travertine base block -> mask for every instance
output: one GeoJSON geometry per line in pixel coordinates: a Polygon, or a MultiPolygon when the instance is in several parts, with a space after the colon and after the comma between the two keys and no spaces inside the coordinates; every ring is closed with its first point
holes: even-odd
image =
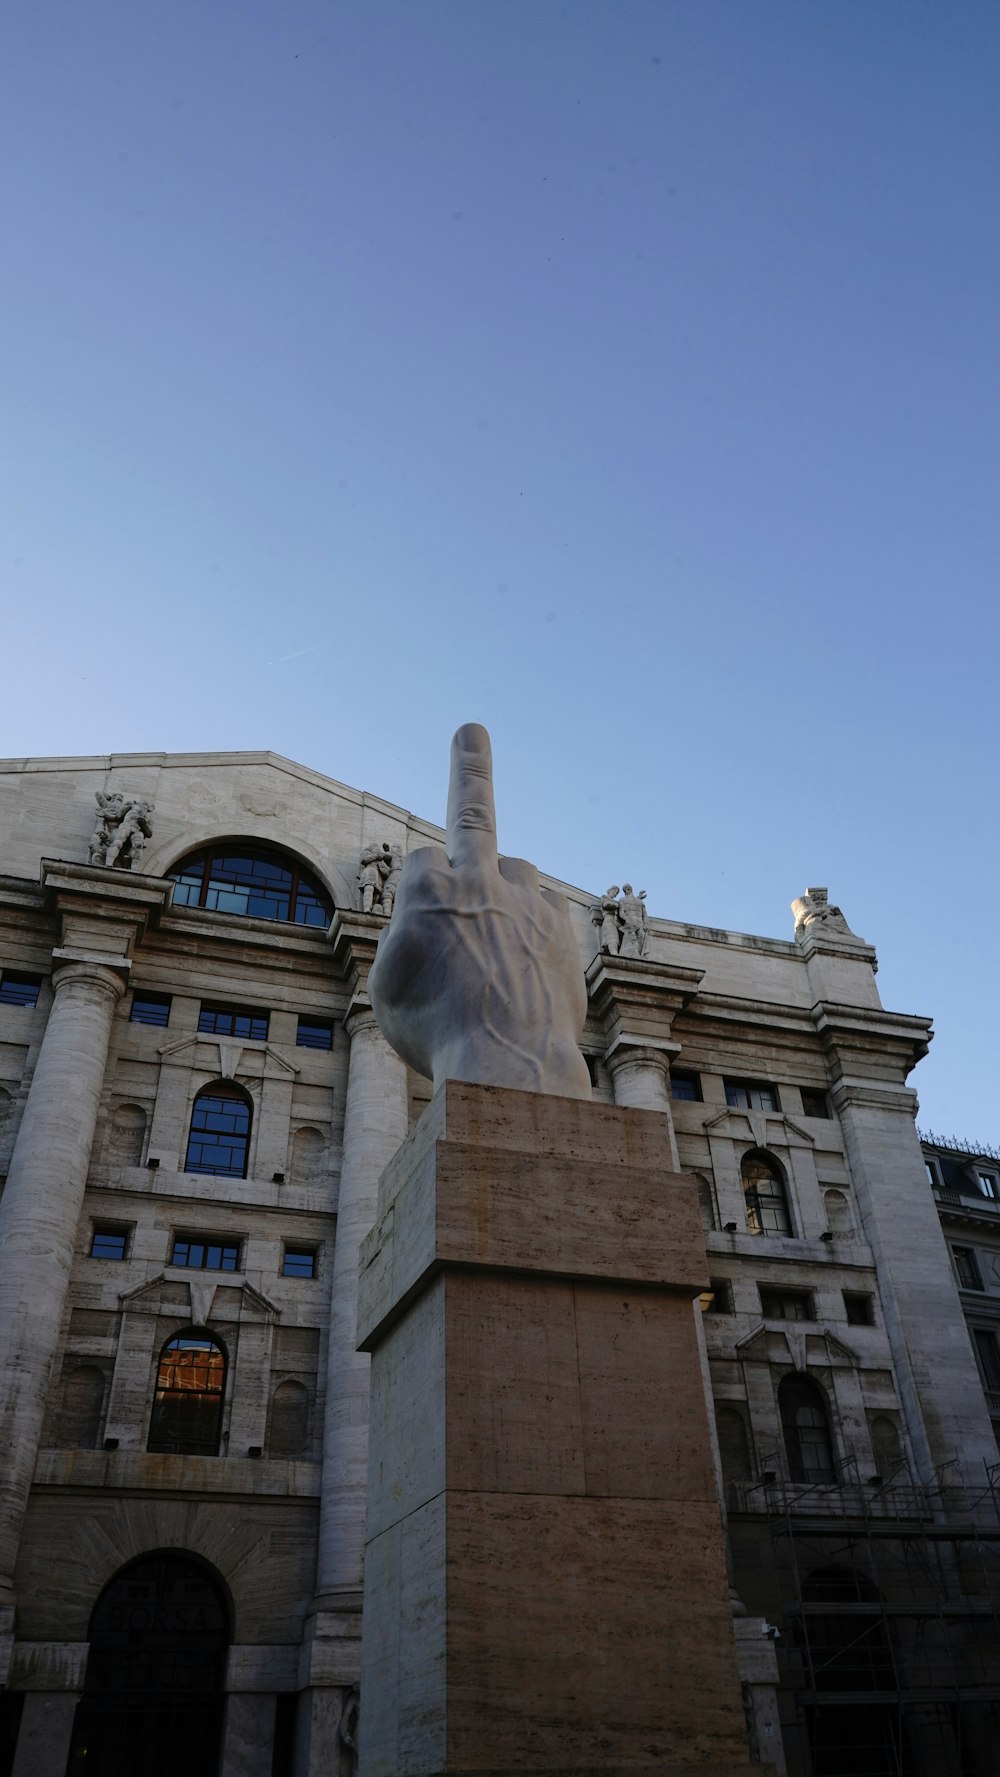
{"type": "Polygon", "coordinates": [[[692,1297],[707,1285],[696,1186],[670,1167],[669,1128],[659,1114],[449,1082],[383,1176],[377,1225],[363,1248],[358,1333],[373,1359],[362,1670],[361,1777],[658,1771],[731,1777],[750,1770],[692,1297]]]}

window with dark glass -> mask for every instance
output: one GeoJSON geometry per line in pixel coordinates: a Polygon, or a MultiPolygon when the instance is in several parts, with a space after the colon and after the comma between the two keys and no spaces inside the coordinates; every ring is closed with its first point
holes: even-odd
{"type": "Polygon", "coordinates": [[[778,1403],[790,1476],[793,1481],[813,1484],[830,1483],[835,1480],[834,1460],[825,1399],[819,1386],[805,1376],[794,1374],[783,1377],[778,1390],[778,1403]]]}
{"type": "Polygon", "coordinates": [[[975,1347],[984,1386],[992,1392],[1000,1392],[1000,1352],[995,1331],[986,1329],[973,1329],[973,1336],[975,1347]]]}
{"type": "Polygon", "coordinates": [[[873,1325],[875,1321],[873,1297],[866,1293],[843,1291],[843,1297],[847,1321],[850,1325],[873,1325]]]}
{"type": "Polygon", "coordinates": [[[707,1312],[718,1313],[733,1313],[733,1305],[732,1288],[729,1281],[724,1279],[710,1279],[711,1299],[707,1307],[707,1312]]]}
{"type": "Polygon", "coordinates": [[[238,1240],[213,1239],[209,1236],[197,1236],[179,1235],[174,1238],[170,1261],[172,1266],[234,1272],[239,1270],[240,1244],[238,1240]]]}
{"type": "Polygon", "coordinates": [[[776,1111],[780,1108],[776,1089],[770,1084],[759,1082],[725,1080],[726,1103],[737,1108],[750,1108],[767,1111],[776,1111]]]}
{"type": "Polygon", "coordinates": [[[791,1235],[792,1228],[784,1182],[776,1164],[763,1154],[751,1153],[744,1157],[741,1167],[741,1173],[746,1202],[747,1227],[750,1232],[759,1235],[791,1235]]]}
{"type": "Polygon", "coordinates": [[[967,1289],[981,1291],[983,1286],[975,1252],[971,1249],[960,1246],[953,1246],[952,1251],[956,1272],[960,1286],[967,1289]]]}
{"type": "Polygon", "coordinates": [[[129,1228],[116,1225],[99,1223],[94,1225],[90,1249],[90,1256],[101,1259],[124,1260],[126,1254],[129,1228]]]}
{"type": "Polygon", "coordinates": [[[312,1278],[316,1275],[316,1248],[298,1247],[286,1247],[283,1257],[282,1274],[287,1277],[312,1278]]]}
{"type": "Polygon", "coordinates": [[[940,1173],[938,1162],[934,1159],[925,1157],[925,1167],[929,1181],[934,1188],[938,1189],[942,1188],[942,1179],[940,1173]]]}
{"type": "Polygon", "coordinates": [[[172,996],[158,993],[134,991],[129,1017],[129,1021],[163,1028],[168,1025],[172,996]]]}
{"type": "Polygon", "coordinates": [[[176,885],[173,897],[174,905],[198,906],[217,911],[326,929],[333,916],[333,904],[315,877],[293,859],[261,847],[230,842],[190,855],[169,872],[176,885]]]}
{"type": "Polygon", "coordinates": [[[990,1171],[978,1170],[976,1174],[979,1188],[983,1196],[992,1199],[1000,1198],[1000,1189],[997,1174],[990,1171]]]}
{"type": "Polygon", "coordinates": [[[245,1177],[247,1173],[251,1119],[251,1105],[248,1097],[239,1089],[220,1082],[202,1090],[195,1099],[184,1171],[232,1177],[245,1177]]]}
{"type": "Polygon", "coordinates": [[[38,1000],[42,980],[41,976],[9,970],[4,970],[0,976],[0,1004],[16,1005],[27,1008],[35,1007],[38,1000]]]}
{"type": "Polygon", "coordinates": [[[170,1340],[164,1347],[159,1359],[153,1409],[147,1448],[152,1451],[215,1456],[218,1451],[225,1376],[225,1356],[220,1346],[208,1335],[193,1330],[170,1340]]]}
{"type": "Polygon", "coordinates": [[[815,1316],[811,1292],[759,1285],[761,1308],[764,1318],[797,1321],[813,1320],[815,1316]]]}
{"type": "Polygon", "coordinates": [[[245,1040],[267,1041],[269,1027],[269,1013],[265,1010],[202,1003],[199,1015],[198,1028],[199,1033],[241,1038],[245,1040]]]}
{"type": "Polygon", "coordinates": [[[697,1073],[677,1070],[671,1070],[670,1081],[672,1098],[679,1101],[700,1102],[702,1098],[700,1079],[697,1073]]]}
{"type": "Polygon", "coordinates": [[[310,1015],[300,1015],[298,1019],[296,1045],[327,1051],[332,1050],[333,1036],[333,1020],[321,1018],[310,1015]]]}
{"type": "Polygon", "coordinates": [[[801,1092],[802,1106],[804,1115],[814,1118],[830,1120],[830,1115],[829,1105],[825,1092],[817,1089],[802,1087],[801,1092]]]}

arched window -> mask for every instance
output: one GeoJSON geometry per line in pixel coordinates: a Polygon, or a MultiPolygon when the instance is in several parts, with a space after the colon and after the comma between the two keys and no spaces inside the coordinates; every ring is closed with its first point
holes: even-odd
{"type": "Polygon", "coordinates": [[[834,1484],[836,1478],[825,1396],[819,1386],[806,1376],[794,1373],[785,1376],[779,1385],[778,1402],[790,1477],[794,1482],[809,1484],[834,1484]]]}
{"type": "Polygon", "coordinates": [[[235,1085],[219,1081],[201,1090],[195,1097],[184,1171],[227,1177],[247,1177],[252,1107],[249,1095],[235,1085]]]}
{"type": "Polygon", "coordinates": [[[75,1717],[68,1770],[147,1777],[166,1772],[184,1773],[184,1777],[216,1777],[219,1767],[226,1656],[231,1632],[231,1606],[216,1570],[184,1551],[166,1549],[144,1554],[120,1570],[100,1595],[90,1620],[85,1689],[75,1717]]]}
{"type": "Polygon", "coordinates": [[[784,1180],[776,1161],[762,1151],[751,1151],[744,1156],[741,1166],[741,1173],[746,1202],[747,1227],[751,1233],[762,1235],[791,1235],[792,1229],[784,1180]]]}
{"type": "Polygon", "coordinates": [[[225,1353],[213,1337],[198,1328],[172,1337],[162,1349],[159,1360],[148,1444],[148,1451],[203,1455],[217,1455],[219,1446],[226,1367],[225,1353]]]}
{"type": "Polygon", "coordinates": [[[263,846],[227,841],[189,855],[167,874],[176,883],[172,903],[326,929],[333,917],[333,904],[317,879],[294,859],[263,846]]]}

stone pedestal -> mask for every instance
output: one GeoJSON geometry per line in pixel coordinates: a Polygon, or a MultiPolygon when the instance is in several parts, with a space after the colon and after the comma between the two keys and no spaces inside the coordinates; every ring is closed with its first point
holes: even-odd
{"type": "Polygon", "coordinates": [[[373,1357],[362,1670],[361,1777],[497,1777],[655,1772],[733,1777],[751,1770],[736,1661],[722,1534],[692,1300],[708,1284],[696,1188],[671,1168],[668,1123],[661,1114],[449,1082],[382,1176],[377,1225],[363,1246],[358,1337],[373,1357]]]}

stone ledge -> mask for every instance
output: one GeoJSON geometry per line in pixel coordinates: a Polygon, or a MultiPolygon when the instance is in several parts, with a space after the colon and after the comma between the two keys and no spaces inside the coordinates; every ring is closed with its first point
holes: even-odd
{"type": "Polygon", "coordinates": [[[321,1491],[321,1463],[301,1460],[185,1456],[121,1450],[115,1451],[41,1449],[32,1481],[34,1488],[90,1488],[123,1492],[146,1491],[277,1497],[313,1501],[321,1491]]]}

